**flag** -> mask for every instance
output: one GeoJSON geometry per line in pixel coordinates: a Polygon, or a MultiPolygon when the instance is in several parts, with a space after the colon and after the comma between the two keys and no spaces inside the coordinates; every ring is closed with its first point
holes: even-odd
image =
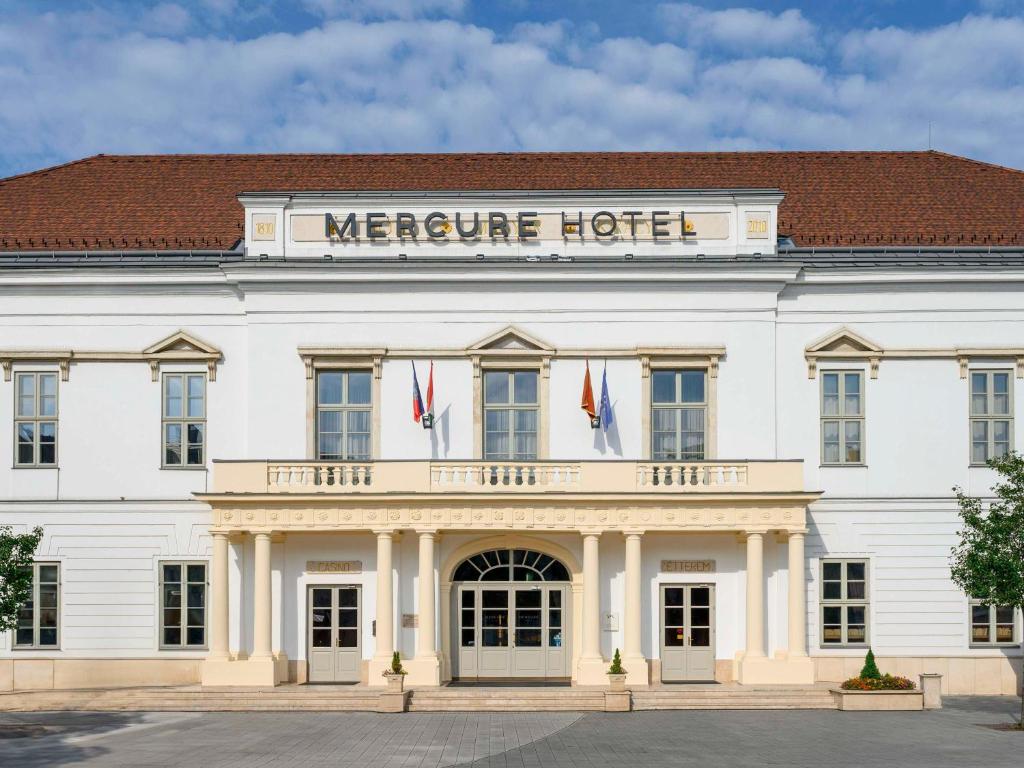
{"type": "Polygon", "coordinates": [[[601,395],[599,407],[599,414],[601,427],[606,433],[613,420],[613,416],[607,381],[607,369],[605,364],[602,380],[601,395]]]}
{"type": "Polygon", "coordinates": [[[425,411],[421,395],[414,361],[411,361],[412,366],[413,378],[412,411],[413,418],[415,422],[419,423],[422,416],[424,415],[425,411]]]}
{"type": "Polygon", "coordinates": [[[591,382],[589,367],[589,361],[587,361],[586,366],[581,403],[581,407],[591,420],[592,426],[596,426],[595,421],[597,418],[597,414],[591,382]]]}
{"type": "Polygon", "coordinates": [[[423,414],[423,427],[426,429],[432,428],[434,420],[434,394],[433,371],[433,363],[431,360],[428,382],[427,393],[426,410],[423,414]]]}

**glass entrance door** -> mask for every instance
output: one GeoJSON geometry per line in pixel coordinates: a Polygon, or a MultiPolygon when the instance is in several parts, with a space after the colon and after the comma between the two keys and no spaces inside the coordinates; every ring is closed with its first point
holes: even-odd
{"type": "Polygon", "coordinates": [[[359,682],[361,675],[361,642],[360,633],[361,595],[359,586],[314,586],[309,588],[307,609],[308,623],[308,677],[310,682],[359,682]]]}
{"type": "Polygon", "coordinates": [[[714,680],[714,586],[706,584],[692,585],[661,585],[661,657],[662,681],[669,682],[714,680]]]}

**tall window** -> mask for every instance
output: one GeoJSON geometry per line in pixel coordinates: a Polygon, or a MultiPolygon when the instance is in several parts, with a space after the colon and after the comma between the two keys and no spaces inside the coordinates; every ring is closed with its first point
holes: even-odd
{"type": "Polygon", "coordinates": [[[51,563],[33,563],[32,568],[33,581],[31,598],[21,607],[18,613],[13,646],[20,648],[57,648],[59,644],[59,603],[60,599],[59,564],[51,563]]]}
{"type": "Polygon", "coordinates": [[[317,454],[319,460],[358,461],[370,460],[371,454],[371,371],[319,371],[317,375],[317,454]]]}
{"type": "Polygon", "coordinates": [[[163,466],[168,467],[182,467],[205,466],[206,407],[205,402],[206,379],[205,374],[165,374],[163,382],[163,466]]]}
{"type": "Polygon", "coordinates": [[[652,457],[654,461],[677,460],[704,460],[706,456],[707,394],[707,372],[702,370],[659,370],[652,372],[652,457]]]}
{"type": "Polygon", "coordinates": [[[864,462],[863,451],[864,419],[863,374],[856,371],[830,371],[821,373],[821,402],[822,464],[860,464],[864,462]]]}
{"type": "Polygon", "coordinates": [[[999,644],[1016,645],[1018,641],[1016,635],[1015,609],[1011,606],[987,605],[976,599],[970,600],[971,644],[986,645],[999,644]]]}
{"type": "Polygon", "coordinates": [[[196,648],[206,646],[206,607],[207,584],[205,563],[173,562],[163,562],[160,567],[161,625],[161,648],[196,648]]]}
{"type": "Polygon", "coordinates": [[[971,371],[971,464],[984,464],[990,459],[1006,455],[1012,448],[1012,408],[1011,375],[1009,371],[971,371]]]}
{"type": "Polygon", "coordinates": [[[16,378],[15,395],[16,399],[15,416],[15,432],[16,440],[15,465],[24,467],[56,465],[57,429],[57,373],[17,373],[16,378]]]}
{"type": "Polygon", "coordinates": [[[825,646],[861,645],[867,644],[868,585],[867,578],[867,562],[863,560],[823,560],[821,564],[821,643],[825,646]]]}
{"type": "Polygon", "coordinates": [[[538,385],[539,375],[537,371],[485,371],[484,379],[484,459],[513,460],[527,461],[538,459],[538,434],[539,414],[538,385]]]}

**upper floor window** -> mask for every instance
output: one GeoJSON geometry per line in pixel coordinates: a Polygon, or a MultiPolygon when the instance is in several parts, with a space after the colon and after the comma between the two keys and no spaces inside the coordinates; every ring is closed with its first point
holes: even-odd
{"type": "Polygon", "coordinates": [[[526,370],[510,371],[491,370],[484,372],[484,444],[483,457],[486,461],[491,459],[529,461],[538,459],[539,395],[539,372],[526,370]]]}
{"type": "Polygon", "coordinates": [[[164,374],[163,384],[162,429],[163,467],[184,467],[205,466],[206,398],[206,374],[176,374],[164,374]]]}
{"type": "Polygon", "coordinates": [[[822,450],[821,455],[823,464],[863,464],[864,416],[863,373],[858,371],[828,371],[821,374],[821,420],[822,450]]]}
{"type": "Polygon", "coordinates": [[[57,430],[57,373],[16,373],[15,390],[16,403],[15,410],[15,465],[24,467],[56,466],[57,430]]]}
{"type": "Polygon", "coordinates": [[[990,459],[1002,457],[1012,449],[1012,408],[1011,373],[1007,371],[974,371],[970,373],[971,387],[971,464],[984,464],[990,459]]]}
{"type": "Polygon", "coordinates": [[[356,461],[369,461],[371,454],[371,371],[317,371],[316,384],[316,401],[317,405],[316,432],[317,458],[321,460],[356,461]]]}
{"type": "Polygon", "coordinates": [[[656,461],[675,460],[704,460],[706,455],[708,402],[707,397],[707,372],[703,370],[656,370],[651,373],[652,399],[652,459],[656,461]]]}
{"type": "Polygon", "coordinates": [[[60,569],[57,563],[35,563],[31,566],[33,579],[32,594],[28,601],[19,609],[14,637],[14,648],[57,648],[59,644],[59,633],[60,569]]]}
{"type": "Polygon", "coordinates": [[[866,560],[823,560],[821,564],[821,642],[823,646],[844,645],[862,645],[867,643],[868,585],[867,564],[866,560]]]}
{"type": "Polygon", "coordinates": [[[1015,610],[1013,606],[988,605],[977,599],[970,600],[971,644],[985,645],[998,644],[1016,645],[1018,641],[1016,635],[1016,623],[1015,610]]]}

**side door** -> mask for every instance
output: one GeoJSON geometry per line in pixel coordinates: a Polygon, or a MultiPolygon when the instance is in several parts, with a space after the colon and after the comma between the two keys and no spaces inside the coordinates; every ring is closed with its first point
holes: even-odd
{"type": "Polygon", "coordinates": [[[307,604],[308,638],[308,678],[310,682],[359,682],[361,678],[361,588],[355,585],[318,585],[309,587],[307,604]]]}
{"type": "Polygon", "coordinates": [[[664,682],[713,681],[715,676],[714,625],[714,589],[712,585],[703,584],[699,585],[661,585],[661,677],[664,682]]]}

